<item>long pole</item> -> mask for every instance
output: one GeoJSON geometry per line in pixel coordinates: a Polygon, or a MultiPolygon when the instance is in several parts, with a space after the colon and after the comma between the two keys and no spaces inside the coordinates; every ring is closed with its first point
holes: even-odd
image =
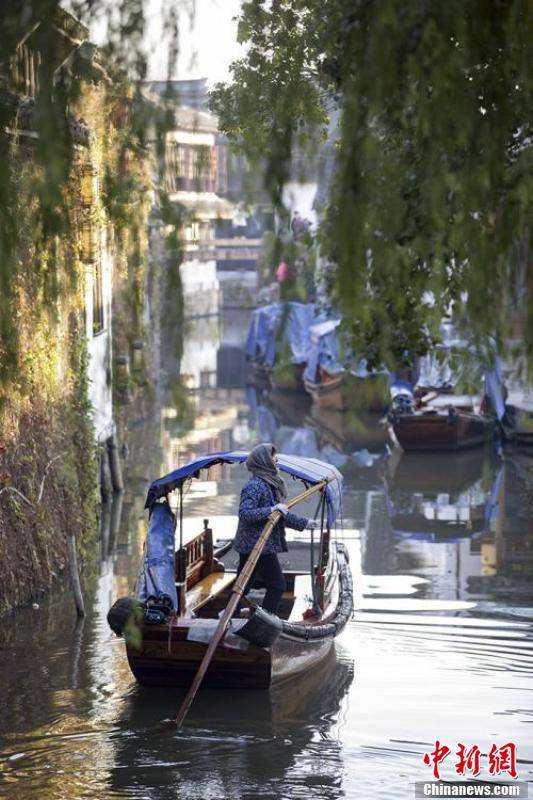
{"type": "MultiPolygon", "coordinates": [[[[231,597],[205,653],[199,668],[176,716],[175,723],[177,727],[181,726],[196,695],[215,652],[226,630],[245,589],[270,534],[281,516],[281,512],[275,511],[270,514],[267,522],[260,536],[250,554],[247,561],[233,586],[231,597]]],[[[317,492],[325,488],[329,480],[323,480],[291,500],[286,504],[289,508],[307,499],[317,492]]]]}

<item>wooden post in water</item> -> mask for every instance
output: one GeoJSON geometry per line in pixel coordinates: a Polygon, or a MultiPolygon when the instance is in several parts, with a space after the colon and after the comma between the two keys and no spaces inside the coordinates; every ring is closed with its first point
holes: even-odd
{"type": "Polygon", "coordinates": [[[113,492],[116,493],[122,493],[124,490],[124,486],[116,436],[112,435],[106,440],[107,447],[113,492]]]}
{"type": "Polygon", "coordinates": [[[85,610],[83,596],[79,576],[77,557],[76,545],[74,533],[69,531],[67,535],[67,540],[69,563],[70,574],[72,586],[78,617],[85,617],[85,610]]]}
{"type": "MultiPolygon", "coordinates": [[[[251,551],[247,561],[233,586],[231,597],[205,653],[199,668],[175,719],[175,723],[177,727],[181,726],[196,695],[215,652],[224,634],[235,611],[270,534],[275,525],[282,515],[280,511],[275,511],[270,514],[267,522],[258,540],[251,551]]],[[[294,498],[286,504],[289,508],[307,499],[316,492],[324,489],[329,480],[325,479],[294,498]]]]}
{"type": "Polygon", "coordinates": [[[107,448],[105,445],[99,445],[99,480],[101,499],[104,504],[110,501],[112,497],[113,489],[109,458],[107,448]]]}

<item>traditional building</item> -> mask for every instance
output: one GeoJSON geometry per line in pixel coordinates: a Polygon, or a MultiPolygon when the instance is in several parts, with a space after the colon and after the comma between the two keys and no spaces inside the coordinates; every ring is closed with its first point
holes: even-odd
{"type": "MultiPolygon", "coordinates": [[[[179,266],[186,316],[206,316],[218,313],[220,304],[220,287],[217,274],[216,239],[217,221],[231,219],[235,212],[233,204],[219,195],[220,184],[219,155],[217,147],[217,121],[212,115],[198,109],[180,105],[167,95],[163,97],[145,88],[144,92],[147,102],[157,109],[162,109],[174,119],[162,134],[164,139],[156,180],[156,203],[170,204],[181,221],[180,230],[180,244],[182,252],[182,262],[179,266]]],[[[150,136],[155,150],[158,133],[154,127],[150,136]]]]}

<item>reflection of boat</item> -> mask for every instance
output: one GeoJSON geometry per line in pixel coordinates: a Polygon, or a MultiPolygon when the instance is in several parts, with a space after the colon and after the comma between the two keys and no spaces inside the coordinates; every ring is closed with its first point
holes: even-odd
{"type": "MultiPolygon", "coordinates": [[[[205,724],[213,725],[218,720],[228,724],[236,723],[242,724],[287,720],[297,712],[299,720],[304,716],[318,720],[325,714],[335,713],[338,709],[340,702],[353,680],[353,662],[347,662],[339,657],[333,647],[317,667],[293,678],[277,682],[269,692],[249,690],[246,695],[246,703],[234,703],[234,696],[217,689],[206,689],[199,694],[188,715],[189,723],[200,725],[205,724]]],[[[133,727],[154,724],[169,715],[169,697],[167,689],[154,687],[149,690],[139,685],[134,688],[127,701],[129,707],[125,711],[128,721],[133,727]]],[[[171,702],[178,707],[184,695],[178,690],[171,702]]]]}
{"type": "Polygon", "coordinates": [[[490,491],[483,486],[483,470],[485,463],[483,456],[476,458],[476,454],[466,453],[436,454],[428,466],[427,457],[417,454],[402,454],[399,459],[390,458],[386,478],[388,511],[395,534],[403,537],[442,540],[453,540],[485,531],[490,491]]]}
{"type": "Polygon", "coordinates": [[[481,479],[488,454],[485,449],[474,449],[456,452],[448,452],[436,453],[428,464],[427,455],[420,453],[404,453],[395,449],[388,460],[387,465],[388,480],[398,489],[405,492],[432,493],[447,493],[454,496],[465,491],[481,479]]]}
{"type": "MultiPolygon", "coordinates": [[[[221,551],[214,551],[212,532],[207,528],[178,551],[175,565],[174,538],[175,518],[166,499],[170,490],[179,489],[181,498],[184,484],[205,469],[221,463],[243,463],[247,453],[233,451],[201,457],[151,484],[146,505],[150,508],[150,524],[140,578],[137,602],[127,598],[117,601],[108,618],[115,633],[125,633],[130,668],[140,683],[185,686],[190,684],[218,624],[220,612],[227,606],[236,575],[226,569],[221,551]]],[[[308,544],[293,543],[289,556],[291,560],[284,568],[287,586],[277,618],[255,608],[249,620],[234,619],[231,631],[216,650],[205,679],[206,687],[263,688],[313,667],[327,655],[337,634],[346,622],[352,610],[352,591],[351,576],[344,547],[331,540],[329,531],[339,511],[342,476],[334,467],[317,460],[279,454],[279,469],[311,485],[329,479],[323,494],[327,524],[321,532],[317,555],[312,568],[308,544]]]]}
{"type": "MultiPolygon", "coordinates": [[[[194,788],[193,796],[216,797],[240,797],[245,789],[248,797],[265,795],[264,758],[268,759],[268,788],[287,786],[287,776],[309,742],[319,736],[327,740],[329,749],[337,746],[336,739],[329,734],[353,680],[354,668],[343,652],[332,651],[320,666],[295,680],[275,687],[269,692],[250,691],[236,703],[235,694],[208,688],[199,693],[189,712],[187,728],[183,735],[166,735],[161,721],[169,718],[182,701],[183,695],[178,688],[170,698],[166,688],[135,686],[124,698],[118,725],[123,734],[113,737],[113,765],[108,774],[113,791],[122,796],[138,793],[140,785],[146,797],[164,797],[179,780],[194,788]]],[[[333,759],[334,769],[340,761],[333,759]]]]}
{"type": "Polygon", "coordinates": [[[494,432],[494,421],[491,417],[476,413],[463,411],[450,406],[447,410],[409,411],[405,413],[396,409],[392,410],[389,415],[390,424],[396,440],[403,450],[408,452],[417,451],[458,450],[482,445],[487,442],[494,432]]]}

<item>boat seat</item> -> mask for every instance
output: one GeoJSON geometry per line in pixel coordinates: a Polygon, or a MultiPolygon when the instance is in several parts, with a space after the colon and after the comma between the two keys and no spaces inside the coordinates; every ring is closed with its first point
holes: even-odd
{"type": "Polygon", "coordinates": [[[298,575],[295,577],[294,596],[294,603],[289,618],[289,622],[301,622],[305,611],[312,609],[312,598],[313,598],[311,577],[308,573],[307,575],[298,575]]]}
{"type": "Polygon", "coordinates": [[[187,609],[190,611],[196,611],[212,600],[220,593],[231,585],[234,581],[236,577],[235,573],[215,572],[208,575],[195,584],[187,593],[187,609]]]}

